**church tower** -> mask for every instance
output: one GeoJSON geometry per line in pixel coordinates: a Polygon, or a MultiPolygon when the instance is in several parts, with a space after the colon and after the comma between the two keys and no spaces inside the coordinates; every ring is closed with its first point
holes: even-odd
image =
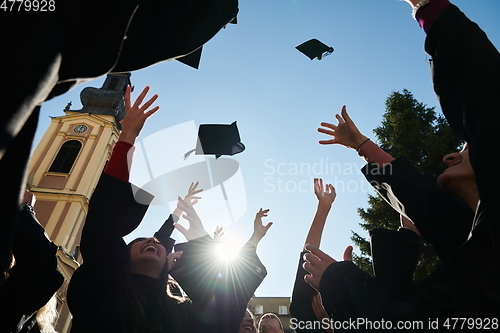
{"type": "Polygon", "coordinates": [[[79,265],[78,248],[80,237],[87,211],[90,197],[111,154],[112,148],[118,138],[121,127],[119,122],[124,116],[123,95],[127,85],[131,85],[130,74],[109,74],[101,88],[88,87],[82,90],[80,97],[83,108],[79,110],[71,110],[71,101],[64,110],[65,115],[52,118],[51,123],[31,157],[28,176],[28,188],[37,198],[34,208],[37,218],[45,229],[49,237],[59,248],[57,255],[59,271],[65,276],[65,283],[58,292],[58,309],[60,314],[57,326],[58,332],[63,333],[69,330],[71,320],[65,299],[67,286],[73,273],[79,265]]]}

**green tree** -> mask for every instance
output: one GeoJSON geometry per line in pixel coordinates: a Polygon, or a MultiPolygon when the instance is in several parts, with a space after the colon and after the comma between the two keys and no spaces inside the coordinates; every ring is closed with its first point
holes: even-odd
{"type": "MultiPolygon", "coordinates": [[[[401,92],[392,92],[385,101],[386,110],[380,126],[373,130],[381,148],[396,158],[405,155],[424,174],[435,177],[442,173],[446,167],[442,160],[443,156],[458,149],[462,143],[452,132],[444,116],[436,114],[435,107],[428,107],[422,103],[417,101],[409,91],[405,89],[401,92]]],[[[365,230],[370,231],[376,228],[383,228],[396,230],[400,225],[399,214],[390,207],[381,197],[369,195],[368,200],[369,208],[358,208],[358,212],[363,221],[359,225],[365,230]]],[[[437,255],[431,246],[424,242],[422,248],[420,260],[414,275],[415,280],[419,281],[432,272],[438,263],[437,255]]],[[[354,261],[359,267],[368,272],[372,272],[369,241],[358,234],[353,232],[351,239],[360,249],[361,255],[354,257],[354,261]]]]}

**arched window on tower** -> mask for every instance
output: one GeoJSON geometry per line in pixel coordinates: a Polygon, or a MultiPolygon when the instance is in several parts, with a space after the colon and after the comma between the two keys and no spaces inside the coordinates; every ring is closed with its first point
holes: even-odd
{"type": "Polygon", "coordinates": [[[64,173],[69,173],[75,161],[82,146],[81,142],[76,140],[70,140],[63,143],[52,164],[49,169],[49,172],[64,173]]]}

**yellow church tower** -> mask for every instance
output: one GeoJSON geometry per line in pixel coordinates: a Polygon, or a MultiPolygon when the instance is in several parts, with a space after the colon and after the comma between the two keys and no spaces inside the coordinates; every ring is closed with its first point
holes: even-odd
{"type": "Polygon", "coordinates": [[[70,110],[71,102],[66,107],[64,116],[53,117],[50,125],[31,157],[28,176],[28,188],[37,198],[34,208],[37,218],[45,229],[49,237],[59,248],[57,255],[59,271],[64,275],[65,283],[57,293],[59,317],[56,329],[60,333],[69,332],[71,320],[65,297],[69,280],[81,261],[78,255],[78,246],[91,195],[110,156],[113,147],[118,138],[121,127],[119,122],[124,116],[123,94],[127,85],[131,85],[130,73],[123,74],[109,74],[101,88],[88,87],[82,90],[80,96],[83,108],[79,110],[70,110]]]}

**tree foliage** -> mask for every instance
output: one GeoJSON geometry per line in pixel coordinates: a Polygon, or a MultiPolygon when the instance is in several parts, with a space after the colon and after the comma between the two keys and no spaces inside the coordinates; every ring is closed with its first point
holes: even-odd
{"type": "MultiPolygon", "coordinates": [[[[373,130],[381,148],[396,158],[405,155],[422,173],[432,177],[436,177],[443,172],[446,167],[442,160],[443,156],[458,149],[461,142],[452,132],[444,116],[437,114],[434,107],[428,107],[422,103],[417,101],[409,91],[405,89],[401,92],[392,92],[388,97],[385,104],[386,108],[381,125],[373,130]]],[[[369,195],[368,200],[369,208],[359,208],[358,212],[362,220],[360,224],[363,229],[369,231],[378,228],[383,228],[395,230],[400,226],[399,214],[390,207],[381,197],[369,195]]],[[[414,275],[415,281],[420,281],[433,271],[439,260],[432,247],[424,241],[422,248],[420,260],[414,275]]],[[[353,232],[352,240],[359,248],[362,254],[353,258],[354,262],[361,268],[370,273],[372,272],[369,241],[353,232]]]]}

